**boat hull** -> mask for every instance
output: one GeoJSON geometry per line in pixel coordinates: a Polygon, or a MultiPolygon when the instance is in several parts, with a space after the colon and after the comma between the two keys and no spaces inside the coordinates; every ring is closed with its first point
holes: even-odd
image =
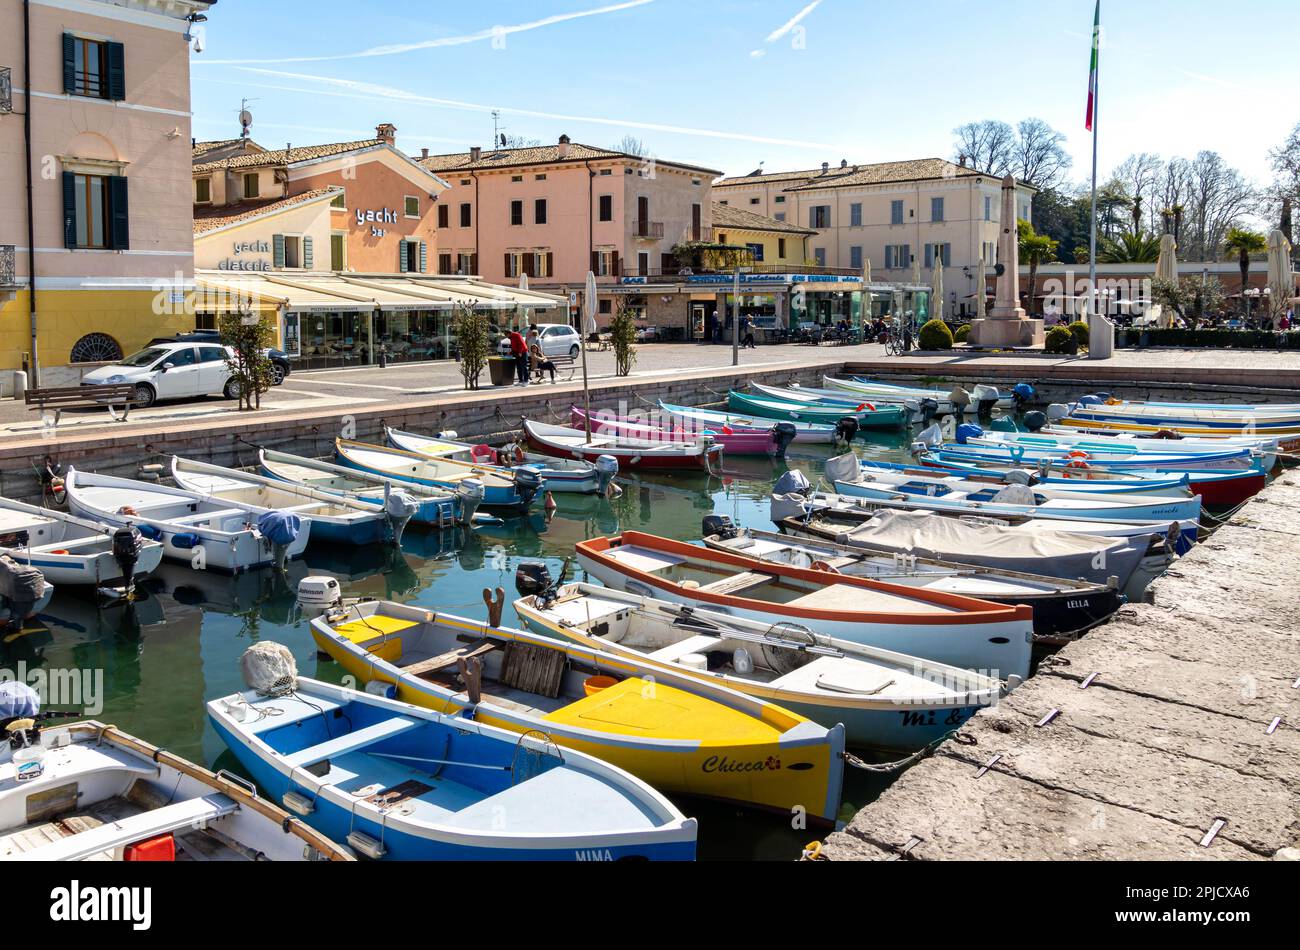
{"type": "Polygon", "coordinates": [[[799,421],[832,425],[847,417],[854,418],[862,430],[899,430],[910,424],[910,413],[903,406],[888,406],[872,410],[853,407],[820,406],[794,402],[780,402],[774,399],[759,399],[732,391],[728,398],[728,408],[733,411],[757,415],[779,421],[799,421]]]}
{"type": "MultiPolygon", "coordinates": [[[[598,412],[591,414],[592,433],[674,443],[693,443],[707,435],[729,455],[767,455],[775,452],[775,443],[771,431],[728,431],[730,427],[711,427],[703,426],[687,428],[665,427],[626,417],[598,412]]],[[[586,418],[584,411],[577,407],[571,407],[571,425],[576,429],[584,429],[586,418]]]]}

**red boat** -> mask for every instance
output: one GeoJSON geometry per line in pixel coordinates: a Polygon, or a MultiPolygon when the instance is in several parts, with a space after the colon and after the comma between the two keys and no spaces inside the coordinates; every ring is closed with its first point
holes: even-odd
{"type": "Polygon", "coordinates": [[[712,472],[721,470],[723,448],[708,437],[701,437],[691,442],[668,442],[598,434],[594,430],[589,441],[584,430],[544,424],[525,420],[523,427],[528,443],[534,451],[554,457],[575,459],[592,462],[604,455],[617,459],[621,470],[690,470],[712,472]]]}
{"type": "MultiPolygon", "coordinates": [[[[664,425],[603,411],[590,413],[591,429],[593,433],[650,442],[693,442],[708,435],[730,455],[765,455],[777,452],[775,427],[766,431],[734,431],[727,427],[684,427],[670,419],[670,424],[664,425]]],[[[574,405],[571,409],[572,426],[577,429],[584,429],[587,416],[583,409],[574,405]]]]}

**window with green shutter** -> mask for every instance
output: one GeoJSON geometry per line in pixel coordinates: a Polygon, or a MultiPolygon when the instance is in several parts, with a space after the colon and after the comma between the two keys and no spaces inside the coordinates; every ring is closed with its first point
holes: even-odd
{"type": "Polygon", "coordinates": [[[282,269],[285,265],[285,236],[281,234],[275,234],[273,237],[273,266],[278,269],[282,269]]]}
{"type": "Polygon", "coordinates": [[[407,241],[404,239],[399,240],[399,272],[406,273],[409,269],[407,241]]]}
{"type": "Polygon", "coordinates": [[[127,178],[119,176],[103,176],[66,171],[62,173],[64,246],[71,249],[129,249],[129,211],[127,178]]]}
{"type": "Polygon", "coordinates": [[[345,246],[345,235],[342,233],[333,233],[331,236],[331,270],[338,272],[344,271],[346,265],[345,246]]]}
{"type": "Polygon", "coordinates": [[[427,273],[428,263],[428,259],[427,244],[422,241],[419,244],[419,266],[418,268],[420,273],[427,273]]]}
{"type": "Polygon", "coordinates": [[[314,259],[313,239],[310,235],[302,237],[302,268],[309,270],[313,269],[314,259]]]}

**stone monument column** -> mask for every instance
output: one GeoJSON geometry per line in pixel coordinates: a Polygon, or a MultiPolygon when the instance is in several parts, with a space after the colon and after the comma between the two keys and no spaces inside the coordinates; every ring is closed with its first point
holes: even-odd
{"type": "Polygon", "coordinates": [[[1009,175],[1002,181],[1000,230],[998,244],[998,259],[1004,269],[996,279],[994,304],[986,318],[972,321],[968,341],[970,345],[982,347],[1028,347],[1041,346],[1044,341],[1043,321],[1029,318],[1019,303],[1019,256],[1016,199],[1016,183],[1013,176],[1009,175]]]}

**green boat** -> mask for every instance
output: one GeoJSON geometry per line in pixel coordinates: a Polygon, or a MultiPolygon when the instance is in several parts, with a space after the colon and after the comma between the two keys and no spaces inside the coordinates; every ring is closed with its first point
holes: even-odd
{"type": "Polygon", "coordinates": [[[897,430],[907,426],[909,419],[909,412],[904,406],[892,405],[873,408],[846,406],[821,406],[782,400],[769,397],[757,397],[731,390],[728,400],[728,409],[734,412],[780,420],[828,424],[834,425],[847,416],[857,420],[859,428],[863,430],[897,430]]]}

